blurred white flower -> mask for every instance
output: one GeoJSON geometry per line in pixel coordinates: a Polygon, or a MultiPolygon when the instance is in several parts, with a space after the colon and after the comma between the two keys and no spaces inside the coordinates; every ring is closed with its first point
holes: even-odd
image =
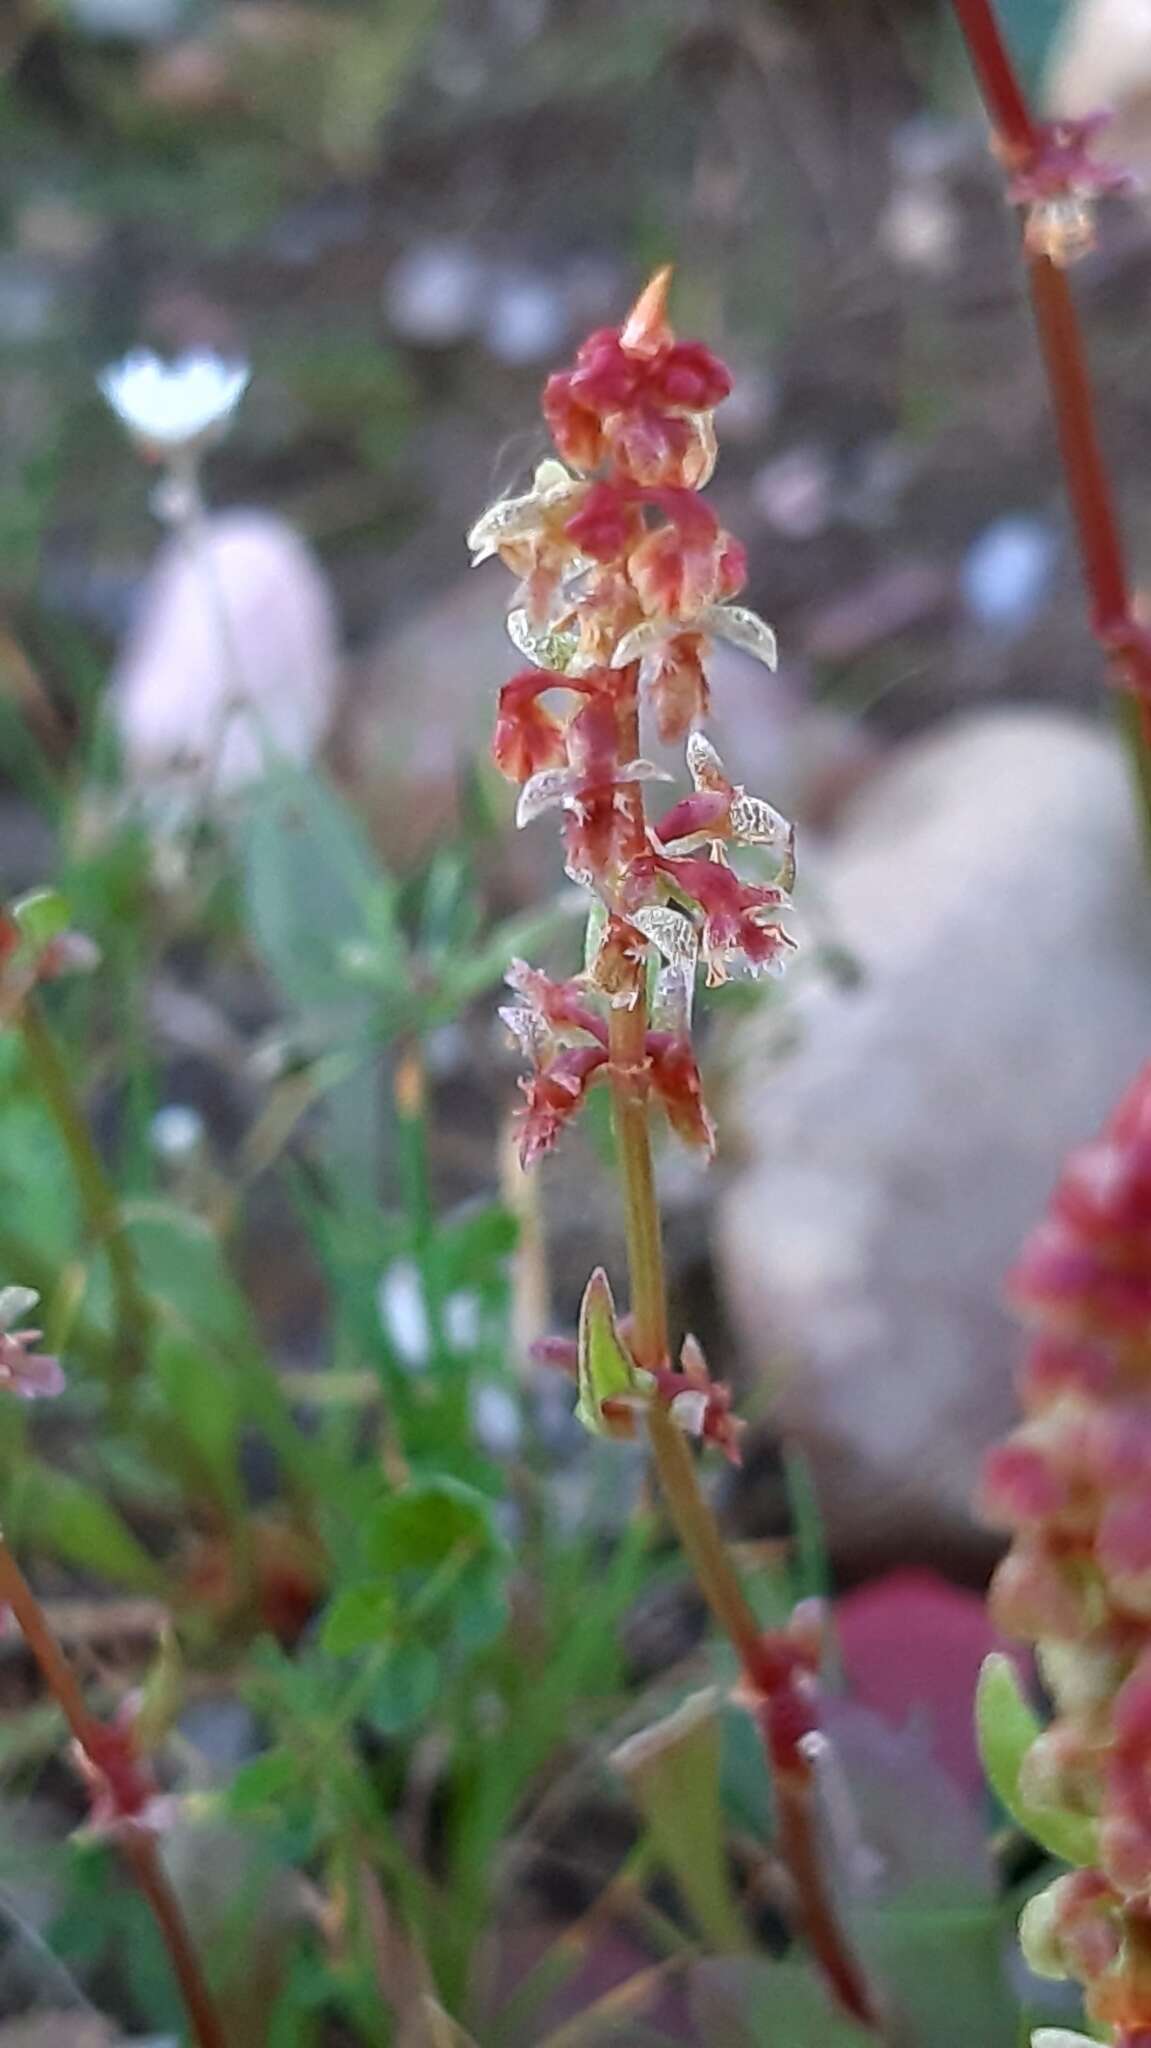
{"type": "Polygon", "coordinates": [[[447,1298],[443,1305],[443,1318],[445,1333],[453,1351],[465,1353],[474,1349],[479,1341],[481,1326],[481,1308],[479,1297],[471,1290],[459,1290],[447,1298]]]}
{"type": "Polygon", "coordinates": [[[147,445],[167,454],[224,431],[251,377],[250,366],[242,362],[229,362],[210,352],[190,353],[170,363],[148,350],[136,350],[103,372],[97,380],[102,394],[129,432],[147,445]]]}
{"type": "Polygon", "coordinates": [[[430,1363],[432,1352],[432,1339],[422,1278],[413,1260],[401,1258],[394,1261],[385,1274],[377,1291],[377,1305],[384,1330],[401,1364],[412,1370],[421,1370],[430,1363]]]}
{"type": "Polygon", "coordinates": [[[169,1164],[183,1164],[200,1149],[205,1137],[204,1120],[196,1109],[186,1104],[170,1103],[158,1110],[152,1118],[149,1134],[152,1148],[158,1158],[169,1164]]]}

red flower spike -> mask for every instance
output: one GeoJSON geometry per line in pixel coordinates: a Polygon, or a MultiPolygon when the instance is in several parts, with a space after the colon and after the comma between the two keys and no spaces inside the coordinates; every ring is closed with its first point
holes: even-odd
{"type": "Polygon", "coordinates": [[[1084,1986],[1088,2012],[1128,2043],[1151,2016],[1151,1954],[1143,1935],[1151,1886],[1151,1065],[1143,1070],[1098,1139],[1075,1149],[1066,1161],[1045,1217],[1026,1243],[1009,1281],[1012,1298],[1039,1330],[1025,1358],[1020,1390],[1029,1421],[989,1455],[983,1488],[990,1509],[1018,1533],[992,1584],[992,1609],[1003,1627],[1036,1643],[1055,1714],[1024,1756],[1020,1783],[1029,1798],[1083,1816],[1100,1865],[1059,1882],[1029,1908],[1023,1935],[1084,1986]]]}

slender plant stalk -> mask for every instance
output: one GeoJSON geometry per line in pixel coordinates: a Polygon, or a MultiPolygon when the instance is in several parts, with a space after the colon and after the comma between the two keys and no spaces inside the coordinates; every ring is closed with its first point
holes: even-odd
{"type": "Polygon", "coordinates": [[[115,1305],[117,1345],[112,1369],[129,1376],[140,1363],[143,1338],[151,1319],[151,1310],[124,1221],[117,1193],[99,1156],[60,1048],[34,996],[23,1003],[18,1022],[33,1078],[64,1145],[90,1233],[107,1255],[115,1305]]]}
{"type": "MultiPolygon", "coordinates": [[[[1112,485],[1100,445],[1093,394],[1079,319],[1066,270],[1037,249],[1025,249],[1032,307],[1054,414],[1061,458],[1089,600],[1092,631],[1129,696],[1120,722],[1132,756],[1146,839],[1151,850],[1151,637],[1135,616],[1112,485]]],[[[989,0],[952,0],[1006,169],[1018,170],[1042,156],[1045,130],[1034,118],[989,0]]]]}
{"type": "MultiPolygon", "coordinates": [[[[664,1404],[655,1401],[645,1410],[649,1439],[660,1486],[685,1553],[714,1620],[733,1645],[753,1699],[777,1791],[780,1847],[793,1884],[805,1936],[839,2004],[855,2019],[879,2032],[878,2014],[863,1969],[847,1943],[823,1872],[814,1781],[810,1765],[794,1741],[779,1741],[762,1633],[697,1475],[695,1458],[664,1404]]],[[[613,1116],[624,1200],[631,1311],[630,1342],[638,1364],[655,1368],[667,1362],[669,1345],[662,1241],[653,1167],[648,1104],[644,1084],[647,1014],[645,977],[638,967],[631,1002],[613,1007],[609,1022],[613,1116]]],[[[638,708],[634,698],[620,707],[621,752],[638,752],[638,708]]],[[[625,795],[641,837],[644,829],[643,794],[637,783],[625,795]]]]}
{"type": "MultiPolygon", "coordinates": [[[[117,1835],[117,1845],[154,1917],[166,1947],[198,2048],[228,2048],[226,2033],[205,1980],[177,1898],[164,1871],[154,1836],[144,1828],[124,1827],[117,1835]]],[[[66,1719],[77,1744],[98,1771],[102,1769],[107,1752],[107,1733],[103,1723],[89,1710],[74,1672],[59,1646],[46,1613],[30,1587],[5,1538],[0,1533],[0,1602],[11,1609],[48,1687],[66,1719]]]]}

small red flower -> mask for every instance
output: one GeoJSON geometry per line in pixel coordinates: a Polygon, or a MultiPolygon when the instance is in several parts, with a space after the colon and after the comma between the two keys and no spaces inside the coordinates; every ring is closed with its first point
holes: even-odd
{"type": "Polygon", "coordinates": [[[170,1823],[176,1802],[161,1793],[149,1762],[141,1750],[137,1735],[138,1695],[125,1699],[111,1722],[94,1727],[84,1746],[73,1744],[72,1756],[88,1792],[90,1807],[87,1834],[112,1841],[130,1832],[162,1833],[170,1823]]]}
{"type": "Polygon", "coordinates": [[[779,887],[746,882],[724,863],[695,855],[675,857],[655,852],[651,857],[651,867],[668,880],[677,894],[695,904],[703,912],[702,949],[710,987],[724,983],[732,971],[753,976],[782,973],[796,942],[778,921],[777,913],[789,900],[779,887]]]}
{"type": "Polygon", "coordinates": [[[542,701],[545,694],[555,689],[560,679],[549,672],[532,669],[521,671],[500,689],[496,723],[491,749],[496,764],[505,778],[521,784],[542,771],[562,766],[568,758],[564,724],[542,701]]]}
{"type": "Polygon", "coordinates": [[[624,483],[614,480],[600,480],[590,485],[579,509],[567,522],[565,532],[582,554],[604,564],[611,565],[637,544],[643,532],[643,520],[634,490],[624,483]]]}
{"type": "Polygon", "coordinates": [[[672,1128],[685,1144],[712,1157],[715,1147],[715,1128],[704,1102],[699,1068],[690,1039],[669,1033],[650,1031],[646,1035],[645,1046],[649,1063],[650,1085],[672,1128]]]}
{"type": "Polygon", "coordinates": [[[525,1107],[519,1114],[521,1164],[525,1169],[554,1147],[562,1132],[582,1107],[589,1087],[608,1060],[607,1052],[597,1045],[564,1048],[518,1083],[525,1097],[525,1107]]]}

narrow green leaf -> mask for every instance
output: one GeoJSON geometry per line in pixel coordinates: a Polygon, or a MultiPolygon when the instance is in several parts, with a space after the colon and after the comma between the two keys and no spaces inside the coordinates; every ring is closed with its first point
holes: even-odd
{"type": "Polygon", "coordinates": [[[1004,1807],[1021,1828],[1052,1855],[1075,1866],[1091,1865],[1096,1859],[1096,1830],[1093,1821],[1065,1810],[1028,1802],[1020,1792],[1019,1777],[1024,1758],[1043,1728],[1024,1696],[1014,1662],[1003,1653],[992,1653],[983,1664],[976,1697],[976,1720],[980,1753],[989,1782],[1004,1807]]]}
{"type": "Polygon", "coordinates": [[[201,1219],[169,1203],[140,1201],[124,1206],[125,1221],[147,1288],[178,1322],[227,1346],[251,1345],[254,1337],[246,1298],[231,1275],[216,1236],[201,1219]]]}
{"type": "Polygon", "coordinates": [[[152,1361],[157,1381],[179,1425],[226,1498],[235,1499],[239,1493],[238,1450],[241,1419],[236,1377],[199,1345],[178,1332],[162,1332],[153,1348],[152,1361]]]}
{"type": "Polygon", "coordinates": [[[610,1756],[614,1768],[625,1778],[642,1812],[659,1855],[675,1879],[694,1918],[709,1944],[723,1952],[745,1950],[750,1944],[731,1887],[720,1798],[722,1740],[717,1693],[712,1689],[689,1696],[676,1712],[626,1741],[610,1756]]]}
{"type": "Polygon", "coordinates": [[[757,1958],[733,1957],[704,1960],[694,1968],[689,1979],[694,2038],[712,2048],[869,2048],[874,2048],[875,2036],[837,2013],[812,1967],[794,1961],[770,1962],[757,1958]]]}
{"type": "Polygon", "coordinates": [[[405,983],[405,945],[395,917],[395,886],[374,855],[357,814],[319,774],[282,764],[247,797],[239,847],[250,928],[257,947],[288,1005],[300,1011],[358,1006],[366,1015],[376,1005],[379,987],[405,983]]]}
{"type": "Polygon", "coordinates": [[[630,1434],[626,1424],[612,1423],[603,1413],[604,1401],[643,1399],[649,1377],[638,1370],[620,1335],[612,1293],[605,1271],[598,1267],[589,1279],[581,1305],[578,1334],[578,1397],[575,1416],[591,1434],[603,1436],[630,1434]]]}
{"type": "Polygon", "coordinates": [[[165,1583],[159,1564],[151,1559],[117,1513],[93,1487],[71,1475],[42,1464],[29,1465],[14,1473],[7,1507],[14,1539],[135,1590],[157,1592],[165,1583]]]}

